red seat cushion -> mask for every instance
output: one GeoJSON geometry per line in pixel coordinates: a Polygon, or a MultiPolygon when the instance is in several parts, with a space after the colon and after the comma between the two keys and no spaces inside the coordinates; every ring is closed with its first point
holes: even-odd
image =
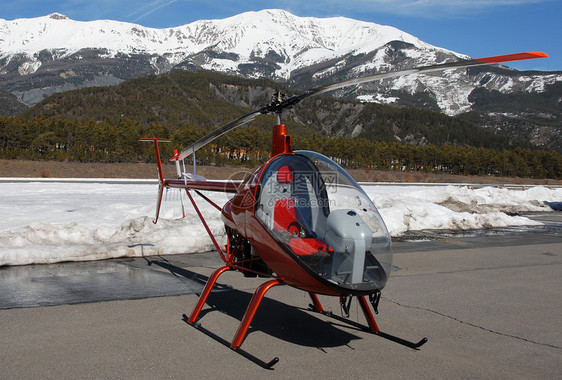
{"type": "Polygon", "coordinates": [[[311,255],[320,251],[326,252],[327,246],[325,242],[318,240],[314,238],[295,238],[290,240],[290,247],[293,252],[298,255],[305,256],[311,255]]]}

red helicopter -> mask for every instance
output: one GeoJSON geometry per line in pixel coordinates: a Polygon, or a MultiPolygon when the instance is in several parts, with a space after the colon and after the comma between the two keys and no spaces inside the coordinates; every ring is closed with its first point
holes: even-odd
{"type": "Polygon", "coordinates": [[[411,342],[380,331],[371,311],[371,306],[377,314],[381,292],[390,276],[392,263],[391,240],[384,222],[373,203],[353,178],[335,162],[321,154],[310,151],[293,151],[290,137],[281,121],[282,111],[309,97],[351,85],[398,76],[513,61],[547,57],[545,53],[531,52],[458,61],[372,75],[314,88],[296,96],[288,97],[276,93],[271,103],[220,127],[197,141],[169,160],[176,163],[179,179],[164,179],[158,144],[169,139],[148,138],[140,140],[154,142],[158,166],[159,186],[155,224],[158,219],[164,188],[185,189],[188,197],[225,265],[215,271],[209,278],[190,316],[184,315],[184,321],[225,344],[229,344],[203,327],[196,321],[218,277],[226,271],[237,270],[245,275],[271,278],[256,289],[229,347],[265,368],[271,368],[279,359],[264,362],[240,348],[253,318],[266,292],[274,286],[289,285],[309,293],[313,310],[339,319],[343,318],[324,311],[317,294],[339,297],[343,312],[348,316],[352,297],[356,297],[367,321],[369,331],[414,349],[421,347],[428,339],[411,342]],[[277,125],[273,126],[271,157],[243,182],[207,180],[195,174],[195,152],[218,137],[253,120],[259,115],[269,113],[277,114],[277,125]],[[226,228],[227,244],[221,248],[199,209],[192,193],[196,194],[220,211],[226,228]],[[235,195],[221,208],[200,191],[227,192],[235,195]],[[182,173],[180,164],[193,153],[194,173],[182,173]]]}

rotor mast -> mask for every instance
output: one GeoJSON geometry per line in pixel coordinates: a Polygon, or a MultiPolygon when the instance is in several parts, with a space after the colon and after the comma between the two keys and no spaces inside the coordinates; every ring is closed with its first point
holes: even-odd
{"type": "Polygon", "coordinates": [[[282,106],[283,102],[287,99],[286,95],[278,91],[272,97],[272,102],[268,105],[268,109],[275,113],[276,117],[276,125],[274,125],[272,132],[272,139],[271,158],[279,154],[288,153],[292,151],[291,137],[287,133],[287,129],[285,124],[282,124],[282,115],[284,107],[282,106]]]}

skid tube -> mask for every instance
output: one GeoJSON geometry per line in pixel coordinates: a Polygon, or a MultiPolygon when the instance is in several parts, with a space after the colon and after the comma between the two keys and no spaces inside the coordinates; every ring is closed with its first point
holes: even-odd
{"type": "Polygon", "coordinates": [[[209,337],[213,339],[223,345],[229,348],[255,364],[265,369],[273,370],[272,367],[279,362],[279,358],[275,357],[268,362],[263,361],[255,356],[239,347],[237,348],[232,348],[230,342],[207,329],[202,326],[199,322],[192,323],[188,322],[188,318],[186,314],[182,314],[182,320],[191,326],[202,332],[209,337]]]}
{"type": "Polygon", "coordinates": [[[313,301],[309,306],[311,310],[327,316],[362,330],[367,331],[379,336],[412,349],[418,349],[429,340],[425,337],[417,342],[412,342],[396,336],[380,331],[369,306],[364,296],[356,296],[369,326],[366,326],[346,318],[340,316],[329,311],[325,311],[322,307],[316,295],[311,293],[311,297],[313,301]]]}

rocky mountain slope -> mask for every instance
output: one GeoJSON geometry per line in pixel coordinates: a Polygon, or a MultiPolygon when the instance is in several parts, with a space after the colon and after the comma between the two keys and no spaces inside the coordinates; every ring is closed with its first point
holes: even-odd
{"type": "MultiPolygon", "coordinates": [[[[280,91],[290,96],[295,95],[294,91],[269,80],[248,79],[211,72],[175,72],[129,80],[118,85],[75,90],[52,95],[20,115],[27,119],[64,119],[83,123],[126,120],[131,120],[146,126],[153,124],[165,125],[173,131],[190,125],[200,130],[205,129],[210,130],[237,118],[270,102],[272,93],[280,91]]],[[[506,149],[513,145],[527,146],[528,136],[508,136],[502,131],[493,132],[488,128],[482,128],[477,120],[464,120],[433,111],[369,103],[362,103],[356,100],[339,100],[326,95],[307,99],[283,113],[283,121],[296,136],[353,137],[363,137],[373,141],[395,142],[400,141],[415,145],[464,145],[500,149],[506,149]]],[[[257,117],[250,125],[265,131],[269,142],[269,131],[275,120],[273,115],[257,117]]]]}
{"type": "MultiPolygon", "coordinates": [[[[130,78],[169,71],[175,68],[218,71],[252,78],[265,77],[308,87],[323,82],[392,69],[432,64],[467,57],[457,53],[430,45],[396,28],[344,18],[301,18],[280,9],[245,13],[223,20],[200,21],[173,28],[155,29],[133,24],[106,20],[79,23],[57,13],[33,19],[0,20],[0,70],[1,88],[17,95],[28,105],[36,104],[45,94],[79,87],[114,84],[130,78]]],[[[471,105],[468,97],[477,86],[503,93],[548,91],[548,87],[562,80],[562,73],[522,73],[506,70],[468,72],[464,70],[452,70],[434,75],[417,75],[392,79],[351,90],[341,91],[340,95],[357,96],[364,100],[395,103],[419,93],[426,94],[425,99],[416,101],[421,105],[439,108],[450,115],[469,110],[471,105]]]]}
{"type": "MultiPolygon", "coordinates": [[[[10,93],[30,107],[50,94],[79,88],[119,84],[125,80],[177,70],[210,70],[251,78],[269,78],[293,88],[304,89],[349,78],[397,68],[406,68],[468,58],[461,54],[430,45],[409,34],[392,27],[343,18],[300,18],[281,9],[244,13],[224,20],[203,20],[172,28],[156,29],[128,23],[106,20],[79,22],[57,13],[33,19],[0,20],[0,90],[10,93]]],[[[523,125],[542,142],[560,137],[562,110],[562,72],[521,72],[500,66],[451,70],[433,74],[404,76],[338,90],[332,95],[369,102],[385,103],[441,111],[449,115],[456,115],[473,110],[480,111],[490,115],[482,125],[497,129],[523,125]]],[[[0,114],[6,115],[5,107],[0,103],[0,114]]]]}

